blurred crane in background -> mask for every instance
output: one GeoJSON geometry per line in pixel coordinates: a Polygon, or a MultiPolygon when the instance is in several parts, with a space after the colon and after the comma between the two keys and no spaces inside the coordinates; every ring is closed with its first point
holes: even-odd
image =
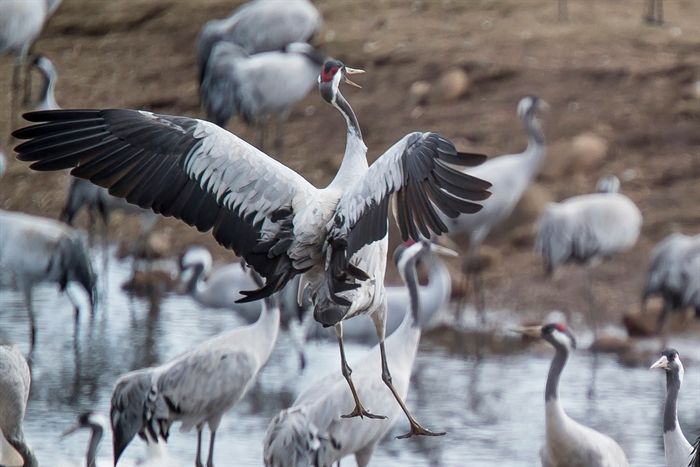
{"type": "Polygon", "coordinates": [[[22,75],[25,74],[24,89],[24,105],[28,104],[31,90],[29,70],[25,70],[27,59],[31,52],[32,47],[42,30],[47,20],[59,5],[62,0],[0,0],[0,55],[8,53],[13,55],[15,59],[12,81],[11,101],[9,122],[12,128],[16,127],[16,117],[19,110],[19,97],[22,85],[22,75]]]}
{"type": "Polygon", "coordinates": [[[10,275],[23,295],[30,322],[30,342],[33,350],[36,337],[36,325],[32,299],[33,288],[38,284],[44,282],[53,282],[59,285],[60,290],[64,291],[74,306],[76,317],[79,311],[79,305],[68,286],[71,282],[78,282],[87,293],[92,313],[95,302],[95,279],[86,246],[80,233],[74,229],[54,220],[22,213],[0,210],[0,270],[10,275]]]}
{"type": "Polygon", "coordinates": [[[466,277],[472,279],[475,306],[483,319],[484,304],[483,290],[477,265],[474,264],[481,245],[492,229],[509,217],[525,191],[537,175],[545,155],[545,142],[537,112],[547,108],[547,104],[535,96],[527,96],[520,100],[517,107],[517,115],[521,120],[529,142],[524,152],[520,153],[491,158],[479,166],[464,170],[466,174],[488,181],[492,184],[493,195],[483,201],[483,208],[477,213],[459,216],[451,219],[446,216],[441,216],[449,230],[448,234],[452,240],[464,234],[468,234],[469,238],[468,252],[464,264],[466,277]]]}
{"type": "Polygon", "coordinates": [[[559,401],[559,380],[570,353],[576,348],[576,339],[563,323],[555,323],[545,325],[520,328],[518,332],[531,338],[543,339],[553,346],[556,352],[551,364],[547,379],[545,393],[545,441],[540,453],[542,467],[568,467],[576,465],[591,467],[625,467],[629,465],[622,448],[611,438],[571,419],[565,412],[559,401]]]}
{"type": "Polygon", "coordinates": [[[641,212],[629,198],[619,192],[620,182],[614,175],[601,178],[597,185],[597,193],[575,196],[558,203],[549,203],[540,218],[535,243],[535,250],[543,257],[547,275],[551,275],[558,266],[568,263],[576,263],[586,265],[586,291],[588,306],[588,315],[595,338],[599,322],[599,317],[593,303],[592,282],[592,266],[598,262],[630,249],[635,245],[639,236],[642,222],[641,212]]]}
{"type": "Polygon", "coordinates": [[[38,467],[38,462],[31,449],[25,440],[22,426],[30,391],[31,375],[26,359],[16,347],[11,345],[0,345],[0,430],[2,434],[0,438],[0,464],[6,466],[38,467]]]}
{"type": "Polygon", "coordinates": [[[200,85],[202,84],[212,50],[217,43],[221,41],[234,43],[239,46],[249,55],[267,51],[282,50],[289,44],[295,42],[309,42],[321,27],[322,20],[319,12],[309,0],[253,0],[244,4],[233,12],[228,18],[210,20],[204,26],[198,36],[196,46],[199,69],[200,85]]]}
{"type": "Polygon", "coordinates": [[[690,465],[693,448],[684,435],[679,424],[677,416],[677,402],[684,375],[684,368],[678,353],[675,349],[666,349],[655,363],[651,365],[650,369],[660,368],[666,371],[666,396],[663,419],[663,438],[666,463],[666,467],[686,467],[690,465]]]}
{"type": "Polygon", "coordinates": [[[700,319],[700,235],[690,236],[679,233],[673,233],[665,238],[655,246],[650,255],[650,261],[642,297],[642,304],[645,309],[649,298],[655,295],[660,295],[663,300],[662,309],[657,321],[657,329],[662,330],[669,313],[676,311],[682,311],[689,307],[694,307],[696,317],[700,319]]]}
{"type": "Polygon", "coordinates": [[[277,132],[274,144],[275,156],[280,157],[283,147],[283,125],[289,117],[293,106],[304,98],[317,83],[319,69],[326,57],[307,43],[292,43],[286,46],[283,51],[271,51],[249,56],[239,45],[223,41],[216,44],[211,53],[200,88],[201,100],[206,111],[207,119],[222,127],[226,126],[228,120],[239,114],[248,125],[257,126],[259,131],[258,148],[263,150],[265,145],[265,135],[271,119],[276,116],[277,124],[277,132]]]}

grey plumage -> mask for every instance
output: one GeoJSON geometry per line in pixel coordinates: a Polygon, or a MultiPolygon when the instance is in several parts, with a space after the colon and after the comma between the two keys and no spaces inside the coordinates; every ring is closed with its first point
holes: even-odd
{"type": "Polygon", "coordinates": [[[40,54],[37,55],[32,63],[32,67],[38,70],[42,77],[43,81],[38,100],[34,106],[34,110],[50,110],[60,108],[56,101],[55,94],[55,89],[57,78],[57,73],[54,65],[51,60],[40,54]]]}
{"type": "MultiPolygon", "coordinates": [[[[354,401],[341,374],[334,372],[316,381],[300,394],[292,406],[279,414],[269,423],[264,442],[264,462],[267,467],[296,467],[313,465],[319,467],[328,467],[349,455],[355,455],[358,466],[365,467],[369,462],[375,447],[390,430],[402,412],[398,405],[391,403],[394,397],[378,376],[380,347],[376,346],[352,364],[358,369],[352,373],[357,390],[368,407],[383,407],[388,419],[368,421],[357,418],[345,418],[341,416],[353,407],[354,401]]],[[[421,309],[424,305],[418,284],[415,268],[417,259],[429,259],[431,245],[427,242],[422,242],[406,248],[401,247],[397,257],[399,269],[409,291],[410,299],[410,312],[406,313],[399,328],[386,339],[388,357],[396,389],[404,399],[408,391],[411,373],[421,333],[421,329],[429,323],[421,309]]]]}
{"type": "MultiPolygon", "coordinates": [[[[32,348],[35,341],[36,332],[32,302],[32,288],[40,282],[55,282],[63,292],[70,282],[76,282],[82,286],[89,298],[91,307],[95,307],[95,278],[84,241],[79,232],[54,220],[22,213],[0,210],[0,269],[10,274],[18,287],[23,293],[30,320],[32,348]]],[[[69,292],[68,294],[77,312],[79,307],[69,292]]]]}
{"type": "Polygon", "coordinates": [[[25,414],[30,389],[31,379],[29,368],[25,359],[16,347],[8,345],[0,345],[0,429],[2,433],[0,451],[0,464],[9,466],[24,465],[24,467],[37,467],[38,463],[31,449],[25,440],[22,428],[22,424],[25,414]]]}
{"type": "Polygon", "coordinates": [[[133,371],[120,376],[112,393],[110,408],[110,423],[113,435],[113,446],[114,464],[116,465],[123,452],[136,434],[148,442],[143,408],[150,390],[154,368],[146,368],[133,371]]]}
{"type": "Polygon", "coordinates": [[[642,299],[644,305],[651,296],[660,295],[663,300],[663,308],[658,320],[658,325],[662,326],[668,314],[673,311],[682,310],[688,307],[695,307],[696,315],[700,315],[700,235],[690,236],[679,233],[673,233],[665,238],[655,246],[651,253],[642,299]]]}
{"type": "Polygon", "coordinates": [[[241,47],[246,53],[251,54],[282,49],[288,44],[295,42],[308,42],[321,27],[321,15],[309,0],[286,0],[282,2],[274,0],[254,0],[246,3],[233,12],[228,18],[211,20],[205,24],[198,36],[196,44],[201,83],[212,50],[217,43],[221,41],[234,43],[241,47]]]}
{"type": "MultiPolygon", "coordinates": [[[[33,44],[41,32],[46,21],[59,5],[61,0],[0,0],[0,55],[8,53],[14,55],[15,59],[12,82],[12,93],[10,109],[10,122],[14,128],[15,115],[19,107],[18,101],[23,73],[28,72],[25,68],[27,59],[29,55],[33,44]]],[[[25,102],[29,92],[29,74],[24,84],[25,102]]]]}
{"type": "Polygon", "coordinates": [[[691,461],[689,465],[689,467],[700,467],[700,435],[699,435],[696,440],[693,446],[693,452],[691,461]]]}
{"type": "Polygon", "coordinates": [[[663,426],[663,438],[666,463],[666,467],[689,467],[693,448],[684,435],[679,424],[677,414],[677,401],[684,374],[684,369],[678,353],[675,349],[665,349],[659,359],[649,369],[659,368],[664,370],[666,374],[666,398],[664,407],[663,426]]]}
{"type": "Polygon", "coordinates": [[[609,437],[575,421],[566,414],[559,401],[559,379],[570,353],[575,349],[576,342],[574,337],[564,324],[557,323],[521,328],[519,332],[530,337],[544,339],[553,346],[556,352],[551,365],[547,379],[545,391],[545,441],[540,453],[542,467],[628,467],[627,458],[619,445],[609,437]]]}
{"type": "Polygon", "coordinates": [[[289,115],[293,106],[307,95],[317,82],[319,68],[323,62],[324,56],[307,43],[294,43],[287,45],[283,51],[271,51],[249,56],[241,47],[229,42],[219,42],[213,48],[204,74],[200,89],[201,100],[207,114],[207,118],[220,126],[225,127],[229,119],[239,114],[248,125],[258,125],[260,131],[259,148],[263,148],[265,130],[271,118],[276,116],[277,126],[276,151],[280,151],[282,147],[282,127],[289,115]]]}
{"type": "Polygon", "coordinates": [[[89,429],[91,433],[88,444],[88,448],[86,454],[86,467],[97,467],[97,450],[106,429],[106,424],[102,416],[91,411],[80,413],[73,425],[66,429],[61,436],[64,437],[69,435],[80,429],[89,429]]]}

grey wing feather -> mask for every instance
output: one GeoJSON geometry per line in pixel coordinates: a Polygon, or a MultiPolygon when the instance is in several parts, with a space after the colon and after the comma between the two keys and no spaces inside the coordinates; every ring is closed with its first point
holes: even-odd
{"type": "Polygon", "coordinates": [[[228,120],[236,116],[237,112],[237,92],[239,84],[236,72],[236,67],[240,60],[248,57],[244,50],[236,45],[228,42],[219,42],[214,48],[208,61],[200,89],[200,93],[202,104],[205,109],[208,119],[220,126],[225,126],[228,120]]]}
{"type": "Polygon", "coordinates": [[[692,457],[689,467],[700,467],[700,435],[699,435],[694,443],[692,457]]]}
{"type": "Polygon", "coordinates": [[[558,211],[556,205],[549,205],[539,220],[535,243],[535,249],[544,259],[547,272],[551,273],[557,265],[565,263],[572,255],[573,231],[572,220],[558,211]]]}
{"type": "Polygon", "coordinates": [[[118,458],[129,443],[137,433],[143,433],[145,425],[144,410],[144,405],[151,386],[152,368],[146,368],[127,373],[119,379],[113,391],[110,406],[110,418],[113,435],[113,445],[115,458],[118,458]]]}
{"type": "Polygon", "coordinates": [[[316,189],[298,174],[230,133],[209,122],[182,117],[163,116],[146,111],[118,110],[57,110],[24,114],[27,120],[41,123],[15,131],[15,137],[29,140],[16,147],[19,159],[33,162],[31,167],[37,170],[56,170],[72,168],[71,174],[108,188],[110,194],[125,198],[129,202],[166,216],[174,216],[202,231],[213,229],[214,238],[226,248],[231,248],[268,281],[257,293],[250,293],[246,300],[262,298],[280,290],[292,276],[304,271],[296,270],[286,248],[275,248],[278,243],[289,246],[296,206],[303,206],[316,189]]]}
{"type": "Polygon", "coordinates": [[[329,240],[332,251],[330,265],[332,276],[332,291],[343,291],[348,269],[348,259],[364,246],[387,236],[387,217],[390,198],[394,195],[394,213],[403,239],[429,237],[433,233],[437,235],[447,232],[447,228],[436,212],[441,211],[450,217],[455,217],[460,213],[477,212],[482,206],[474,201],[485,200],[489,195],[490,183],[454,169],[450,164],[473,165],[486,159],[482,155],[459,156],[452,143],[435,133],[414,132],[407,135],[396,143],[374,162],[362,178],[345,190],[327,227],[329,240]]]}
{"type": "Polygon", "coordinates": [[[305,407],[291,407],[282,411],[274,417],[268,426],[263,444],[264,450],[264,463],[266,467],[286,466],[291,467],[307,467],[314,464],[314,460],[321,445],[318,429],[309,418],[305,407]]]}

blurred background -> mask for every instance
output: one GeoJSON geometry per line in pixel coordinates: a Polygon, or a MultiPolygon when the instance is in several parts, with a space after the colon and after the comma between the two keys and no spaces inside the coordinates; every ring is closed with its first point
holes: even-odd
{"type": "MultiPolygon", "coordinates": [[[[363,89],[343,88],[361,124],[370,162],[410,130],[432,130],[452,140],[460,150],[496,155],[521,152],[528,141],[515,112],[520,97],[536,94],[551,106],[541,117],[548,151],[541,170],[509,218],[490,235],[480,252],[488,324],[483,332],[443,325],[427,334],[417,361],[409,403],[427,424],[450,432],[447,438],[398,441],[390,437],[373,458],[374,465],[535,465],[543,431],[541,403],[549,352],[524,354],[519,342],[502,343],[503,334],[518,321],[539,322],[552,311],[561,311],[576,324],[586,307],[583,269],[566,267],[552,280],[545,280],[541,258],[533,253],[535,223],[547,203],[593,191],[599,177],[612,173],[621,180],[621,192],[633,200],[643,214],[642,234],[634,247],[596,268],[592,294],[610,326],[606,346],[621,353],[601,356],[596,403],[586,398],[592,356],[582,353],[564,376],[567,410],[620,441],[633,465],[659,465],[663,460],[660,425],[664,385],[661,376],[646,370],[659,341],[629,344],[626,333],[647,334],[655,319],[638,313],[651,247],[671,232],[700,233],[700,3],[695,0],[666,0],[662,25],[647,20],[648,1],[568,0],[566,19],[557,0],[315,0],[324,24],[312,42],[322,51],[368,73],[355,79],[363,89]]],[[[33,48],[53,61],[57,71],[55,98],[63,108],[135,108],[167,114],[201,117],[195,49],[196,36],[207,20],[225,17],[241,2],[232,0],[63,0],[33,48]]],[[[106,413],[113,382],[122,372],[163,361],[238,320],[222,312],[196,310],[188,299],[169,295],[145,300],[123,296],[118,286],[130,276],[130,263],[114,261],[104,309],[80,322],[73,336],[70,305],[46,290],[34,298],[40,321],[33,390],[25,429],[40,459],[79,457],[85,440],[58,441],[57,435],[78,411],[94,408],[106,413]]],[[[293,400],[297,381],[290,342],[284,339],[243,405],[224,418],[218,464],[259,465],[262,435],[269,419],[293,400]]],[[[280,160],[320,187],[330,181],[344,152],[345,122],[313,91],[291,111],[280,160]]],[[[33,172],[12,157],[8,112],[0,112],[0,141],[8,157],[6,174],[0,179],[0,208],[57,218],[70,182],[67,174],[33,172]]],[[[675,314],[670,325],[686,366],[681,421],[689,438],[700,423],[698,323],[675,314]]],[[[160,218],[149,243],[150,255],[175,260],[189,244],[206,244],[218,263],[234,261],[234,255],[215,244],[213,238],[174,220],[160,218]]],[[[3,322],[0,335],[23,346],[27,339],[20,295],[0,293],[3,322]]],[[[139,220],[116,213],[110,234],[114,245],[133,239],[139,229],[139,220]]],[[[311,343],[328,354],[328,362],[312,362],[306,371],[319,375],[338,364],[335,345],[311,343]]],[[[0,94],[10,106],[12,58],[0,58],[0,94]]],[[[189,463],[193,435],[173,435],[173,450],[189,463]]],[[[453,299],[465,295],[459,258],[448,262],[453,275],[453,299]]],[[[256,142],[257,133],[236,118],[227,128],[247,141],[256,142]]],[[[391,268],[389,283],[399,284],[397,273],[391,268]]],[[[87,216],[81,214],[76,224],[87,226],[87,216]]],[[[394,229],[390,238],[392,248],[399,240],[394,229]]],[[[455,240],[466,249],[467,238],[455,240]]],[[[41,80],[32,82],[37,95],[41,80]]],[[[109,458],[108,442],[101,453],[109,458]]]]}

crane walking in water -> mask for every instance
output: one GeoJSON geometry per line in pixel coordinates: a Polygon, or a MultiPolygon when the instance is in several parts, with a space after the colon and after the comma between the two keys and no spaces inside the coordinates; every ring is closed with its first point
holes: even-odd
{"type": "Polygon", "coordinates": [[[675,349],[666,349],[655,363],[651,365],[650,369],[660,368],[666,371],[666,396],[663,419],[663,436],[666,467],[686,467],[690,465],[693,448],[684,435],[679,424],[677,416],[677,401],[684,374],[684,369],[678,353],[675,349]]]}
{"type": "MultiPolygon", "coordinates": [[[[338,87],[356,71],[331,58],[322,65],[319,81],[320,95],[341,114],[347,126],[345,156],[334,179],[324,190],[314,187],[300,175],[212,123],[184,117],[173,117],[132,110],[72,110],[37,112],[24,115],[27,120],[40,123],[14,132],[17,138],[29,140],[16,147],[19,160],[32,161],[34,170],[59,170],[73,167],[72,174],[110,188],[110,193],[166,216],[175,216],[203,231],[211,229],[219,244],[231,248],[267,280],[258,290],[244,292],[244,302],[264,298],[283,288],[296,275],[303,274],[300,290],[309,289],[316,320],[326,327],[335,326],[341,358],[341,369],[355,400],[355,408],[348,416],[381,417],[365,410],[357,394],[345,356],[342,333],[342,320],[363,314],[372,316],[379,340],[383,381],[393,389],[384,346],[386,307],[384,280],[388,242],[388,212],[390,200],[403,240],[442,234],[448,230],[438,215],[439,210],[451,217],[481,210],[479,202],[489,197],[490,183],[452,168],[482,163],[486,156],[458,153],[451,142],[435,133],[409,132],[368,167],[365,145],[357,118],[338,87]]],[[[433,434],[411,419],[412,434],[433,434]]],[[[404,404],[394,388],[396,400],[404,404]]]]}
{"type": "MultiPolygon", "coordinates": [[[[370,422],[356,418],[348,419],[341,416],[354,402],[348,393],[341,374],[333,373],[315,382],[297,398],[292,407],[284,410],[273,419],[268,427],[264,443],[264,462],[267,467],[290,467],[314,465],[318,467],[328,467],[349,455],[354,454],[359,467],[365,467],[369,462],[375,448],[395,423],[400,411],[396,406],[387,412],[388,419],[370,422]]],[[[394,259],[408,290],[410,302],[399,328],[387,338],[386,344],[393,371],[396,389],[404,399],[407,395],[413,365],[423,327],[427,325],[435,310],[424,307],[416,272],[416,261],[421,260],[432,260],[433,251],[440,253],[457,254],[426,241],[421,241],[415,244],[399,246],[394,254],[394,259]]],[[[390,406],[393,396],[388,388],[384,387],[377,374],[379,347],[376,346],[361,358],[354,378],[358,391],[364,400],[377,406],[390,406]]]]}
{"type": "Polygon", "coordinates": [[[532,338],[542,338],[552,345],[556,352],[551,364],[546,384],[545,395],[545,421],[546,427],[545,442],[540,452],[542,467],[566,467],[575,466],[598,467],[628,467],[628,461],[621,447],[609,437],[575,421],[566,414],[559,401],[559,380],[569,355],[576,347],[575,338],[565,325],[560,323],[520,328],[518,332],[532,338]]]}
{"type": "Polygon", "coordinates": [[[24,437],[22,426],[30,390],[31,378],[30,370],[24,357],[15,346],[7,345],[0,345],[0,430],[2,435],[0,441],[0,465],[13,466],[38,467],[38,462],[24,437]]]}
{"type": "Polygon", "coordinates": [[[594,309],[592,286],[592,266],[600,261],[632,248],[636,243],[639,236],[642,222],[642,215],[636,205],[627,197],[619,192],[620,181],[614,175],[601,178],[597,185],[597,193],[575,196],[558,203],[549,203],[540,219],[535,242],[535,249],[543,257],[547,274],[551,275],[557,266],[567,263],[577,263],[586,265],[586,293],[588,305],[588,315],[595,339],[599,323],[598,312],[594,309]]]}

